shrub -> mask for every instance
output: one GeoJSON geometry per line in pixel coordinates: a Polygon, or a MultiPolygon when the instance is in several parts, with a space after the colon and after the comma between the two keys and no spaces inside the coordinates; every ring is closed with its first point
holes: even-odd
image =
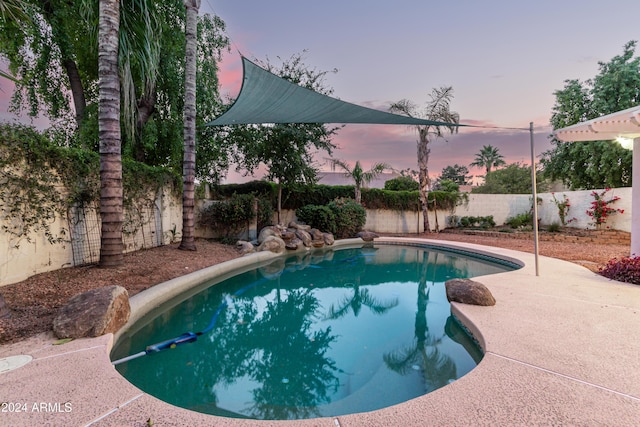
{"type": "Polygon", "coordinates": [[[594,220],[594,224],[598,228],[605,224],[609,216],[616,213],[624,214],[624,210],[610,207],[610,205],[621,199],[619,197],[614,195],[611,199],[605,200],[605,195],[610,189],[608,188],[600,193],[593,191],[591,194],[594,199],[591,203],[591,207],[585,212],[594,220]]]}
{"type": "Polygon", "coordinates": [[[505,224],[510,226],[512,228],[518,228],[523,227],[529,225],[533,225],[533,214],[529,212],[530,213],[525,213],[519,214],[513,217],[508,218],[505,223],[505,224]]]}
{"type": "Polygon", "coordinates": [[[401,176],[386,181],[384,184],[384,189],[391,191],[419,191],[419,183],[411,177],[407,176],[401,176]]]}
{"type": "Polygon", "coordinates": [[[301,221],[313,227],[323,231],[327,231],[335,234],[337,227],[336,214],[328,205],[307,205],[296,210],[296,217],[301,221]]]}
{"type": "Polygon", "coordinates": [[[260,230],[267,226],[272,225],[273,221],[272,219],[274,210],[272,202],[270,198],[262,196],[257,198],[258,203],[257,210],[257,229],[260,230]]]}
{"type": "Polygon", "coordinates": [[[308,205],[296,210],[296,215],[299,220],[309,225],[322,231],[327,231],[333,233],[336,238],[346,238],[355,236],[356,233],[361,230],[366,221],[366,210],[352,199],[346,198],[339,198],[326,205],[308,205]]]}
{"type": "Polygon", "coordinates": [[[547,231],[554,233],[559,232],[561,227],[559,222],[554,222],[547,227],[547,231]]]}
{"type": "Polygon", "coordinates": [[[610,279],[633,284],[640,285],[640,256],[631,257],[615,258],[610,260],[607,265],[599,270],[599,274],[610,279]]]}
{"type": "Polygon", "coordinates": [[[366,209],[352,199],[346,198],[340,198],[329,203],[329,207],[336,215],[336,230],[334,233],[335,237],[342,238],[354,237],[356,233],[362,230],[366,222],[366,209]]]}
{"type": "Polygon", "coordinates": [[[464,216],[459,219],[459,223],[461,227],[470,228],[479,228],[486,229],[491,228],[496,226],[493,216],[476,217],[474,216],[464,216]]]}
{"type": "Polygon", "coordinates": [[[226,236],[230,236],[239,231],[242,227],[246,227],[248,221],[252,219],[254,215],[253,208],[254,196],[249,194],[239,195],[235,194],[228,199],[221,201],[216,201],[200,211],[198,221],[199,225],[206,227],[222,232],[226,236]]]}

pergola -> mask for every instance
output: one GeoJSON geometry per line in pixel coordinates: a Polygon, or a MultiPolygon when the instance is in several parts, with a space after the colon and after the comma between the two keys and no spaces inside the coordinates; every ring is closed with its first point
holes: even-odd
{"type": "Polygon", "coordinates": [[[609,140],[617,140],[624,145],[628,141],[633,141],[632,182],[632,200],[631,251],[631,255],[640,256],[640,106],[631,108],[556,130],[554,134],[557,139],[564,142],[596,141],[609,140]]]}

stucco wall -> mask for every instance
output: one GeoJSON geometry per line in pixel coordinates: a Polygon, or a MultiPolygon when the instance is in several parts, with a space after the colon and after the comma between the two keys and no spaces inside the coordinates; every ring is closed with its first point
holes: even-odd
{"type": "MultiPolygon", "coordinates": [[[[18,241],[0,230],[0,286],[18,282],[32,275],[71,266],[74,262],[70,243],[50,245],[42,235],[35,234],[30,236],[31,242],[24,238],[18,241]]],[[[440,229],[446,228],[448,216],[484,216],[493,215],[496,224],[501,225],[510,217],[527,212],[531,206],[531,195],[493,195],[469,194],[469,204],[457,207],[454,212],[438,212],[437,223],[440,229]]],[[[365,228],[369,230],[384,233],[416,233],[422,230],[422,216],[417,212],[402,212],[386,210],[368,210],[365,228]]],[[[172,237],[180,239],[182,227],[182,201],[174,197],[170,191],[166,191],[155,201],[160,212],[161,232],[161,240],[166,244],[170,243],[172,237]],[[175,229],[175,234],[170,231],[175,229]]],[[[591,190],[555,193],[556,200],[563,201],[563,195],[567,196],[571,205],[566,219],[576,218],[567,225],[580,229],[593,228],[592,220],[586,213],[594,199],[591,190]]],[[[614,214],[608,220],[605,226],[612,229],[631,232],[631,188],[617,188],[609,191],[605,196],[607,200],[614,196],[621,197],[612,207],[625,210],[623,214],[614,214]]],[[[543,200],[538,206],[541,225],[548,225],[554,222],[560,222],[557,207],[550,192],[537,195],[543,200]]],[[[286,224],[295,219],[295,211],[284,211],[280,222],[286,224]]],[[[58,218],[52,225],[53,231],[68,227],[65,220],[58,218]]],[[[141,246],[135,239],[128,246],[128,250],[138,250],[141,246]]],[[[430,225],[435,230],[436,220],[434,214],[430,212],[430,225]]],[[[197,229],[196,236],[211,237],[206,231],[197,229]]],[[[595,190],[599,193],[604,190],[595,190]]]]}

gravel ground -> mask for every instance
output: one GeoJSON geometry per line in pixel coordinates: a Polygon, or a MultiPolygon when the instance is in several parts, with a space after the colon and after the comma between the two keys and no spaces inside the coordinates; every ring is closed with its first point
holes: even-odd
{"type": "MultiPolygon", "coordinates": [[[[113,269],[105,269],[94,266],[75,267],[39,274],[15,284],[0,287],[0,292],[11,312],[9,317],[0,319],[0,344],[15,342],[34,335],[51,330],[53,320],[58,310],[74,295],[90,289],[115,284],[125,287],[131,296],[152,286],[196,270],[228,260],[239,257],[234,247],[201,239],[196,242],[197,248],[195,252],[178,250],[176,244],[125,254],[124,265],[113,269]]],[[[629,245],[540,241],[539,253],[544,256],[554,257],[577,263],[595,271],[606,264],[611,258],[629,256],[629,245]]],[[[417,236],[433,239],[456,241],[499,247],[533,253],[532,240],[446,233],[417,236]]]]}

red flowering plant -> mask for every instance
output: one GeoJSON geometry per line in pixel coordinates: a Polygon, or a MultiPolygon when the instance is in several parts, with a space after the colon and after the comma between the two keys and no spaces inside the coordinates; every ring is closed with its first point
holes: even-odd
{"type": "Polygon", "coordinates": [[[556,194],[552,192],[551,194],[554,202],[558,208],[558,212],[559,216],[562,226],[566,226],[567,224],[572,222],[576,220],[576,217],[567,220],[567,215],[571,205],[568,198],[563,193],[563,200],[561,201],[556,199],[555,195],[556,194]]]}
{"type": "Polygon", "coordinates": [[[599,269],[599,274],[610,279],[633,284],[640,285],[640,256],[633,256],[631,257],[615,258],[609,261],[606,266],[599,269]]]}
{"type": "Polygon", "coordinates": [[[585,212],[593,219],[593,223],[599,228],[604,224],[605,224],[609,216],[616,213],[624,213],[623,209],[612,208],[610,205],[621,199],[616,195],[607,200],[605,196],[610,189],[608,188],[600,193],[594,191],[590,194],[594,197],[594,201],[591,202],[591,207],[585,212]]]}

